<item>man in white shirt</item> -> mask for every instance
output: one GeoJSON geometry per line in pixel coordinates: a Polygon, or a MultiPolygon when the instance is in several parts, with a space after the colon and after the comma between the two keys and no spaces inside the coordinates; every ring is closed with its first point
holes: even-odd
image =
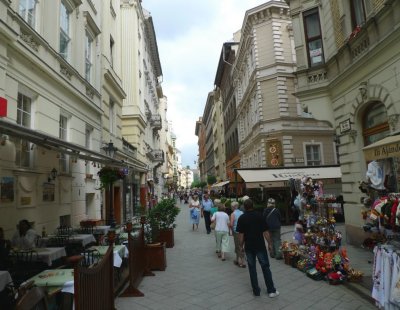
{"type": "Polygon", "coordinates": [[[18,225],[18,229],[14,234],[12,238],[11,243],[12,247],[14,247],[20,249],[30,249],[35,247],[35,243],[38,236],[36,232],[31,228],[31,225],[28,220],[25,219],[20,221],[18,225]]]}

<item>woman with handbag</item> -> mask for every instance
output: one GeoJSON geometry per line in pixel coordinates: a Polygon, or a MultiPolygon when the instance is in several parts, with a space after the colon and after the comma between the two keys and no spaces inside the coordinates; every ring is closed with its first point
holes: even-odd
{"type": "Polygon", "coordinates": [[[225,207],[222,203],[218,203],[218,212],[214,213],[211,219],[211,222],[215,222],[215,226],[216,248],[216,252],[219,258],[223,261],[225,261],[225,252],[229,252],[229,223],[230,225],[229,217],[225,211],[225,207]]]}
{"type": "Polygon", "coordinates": [[[192,230],[194,231],[196,225],[196,230],[198,230],[198,227],[200,219],[200,214],[201,212],[200,207],[200,203],[198,199],[198,195],[194,195],[189,205],[190,213],[190,222],[192,225],[192,230]]]}

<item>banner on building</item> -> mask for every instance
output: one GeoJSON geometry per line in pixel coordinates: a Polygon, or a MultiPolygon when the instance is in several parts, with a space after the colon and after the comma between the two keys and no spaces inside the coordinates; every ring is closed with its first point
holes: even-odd
{"type": "Polygon", "coordinates": [[[267,166],[272,167],[278,167],[283,166],[282,149],[282,145],[281,141],[277,140],[270,140],[272,141],[267,141],[266,146],[267,166]]]}

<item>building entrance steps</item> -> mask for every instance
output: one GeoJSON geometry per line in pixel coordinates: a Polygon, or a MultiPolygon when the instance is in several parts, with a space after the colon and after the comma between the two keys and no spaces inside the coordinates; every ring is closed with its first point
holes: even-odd
{"type": "MultiPolygon", "coordinates": [[[[270,259],[271,269],[276,288],[281,294],[275,298],[269,298],[262,277],[261,269],[257,266],[260,287],[262,289],[260,298],[253,296],[249,277],[248,268],[238,268],[233,262],[235,258],[233,237],[230,237],[230,250],[226,257],[227,261],[223,262],[215,255],[215,238],[213,233],[207,235],[203,219],[201,219],[198,231],[192,231],[192,226],[189,222],[189,209],[187,204],[180,204],[178,199],[178,206],[182,209],[177,218],[177,226],[175,230],[175,244],[174,248],[167,249],[167,257],[168,265],[165,271],[155,271],[156,277],[145,277],[139,286],[140,291],[144,292],[145,297],[118,297],[115,304],[118,310],[133,309],[255,309],[365,309],[376,309],[367,296],[359,294],[343,285],[330,285],[326,282],[312,280],[296,269],[284,264],[283,260],[270,259]]],[[[367,250],[348,247],[348,253],[352,267],[364,271],[357,264],[365,264],[365,269],[372,268],[372,264],[365,262],[367,250]]],[[[293,226],[283,226],[282,231],[282,239],[292,238],[293,226]]]]}

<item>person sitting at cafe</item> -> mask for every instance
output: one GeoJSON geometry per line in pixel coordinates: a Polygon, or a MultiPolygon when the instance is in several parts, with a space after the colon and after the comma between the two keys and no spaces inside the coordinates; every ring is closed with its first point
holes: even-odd
{"type": "Polygon", "coordinates": [[[10,242],[9,240],[5,240],[4,236],[4,232],[2,227],[0,227],[0,270],[4,270],[8,269],[9,262],[8,259],[9,252],[11,247],[10,242]]]}
{"type": "Polygon", "coordinates": [[[17,230],[14,234],[12,238],[11,243],[12,247],[19,249],[31,249],[35,247],[36,239],[37,241],[38,236],[35,230],[33,229],[32,229],[31,225],[28,220],[24,219],[25,220],[21,220],[17,226],[17,230]]]}

